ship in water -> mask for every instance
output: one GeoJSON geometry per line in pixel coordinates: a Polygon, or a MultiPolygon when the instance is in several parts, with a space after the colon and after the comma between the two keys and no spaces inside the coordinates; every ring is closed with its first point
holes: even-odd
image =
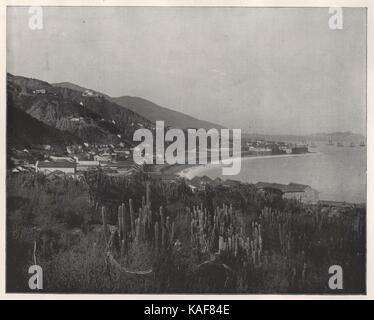
{"type": "Polygon", "coordinates": [[[354,142],[351,142],[350,145],[350,147],[355,147],[355,146],[354,142]]]}
{"type": "Polygon", "coordinates": [[[360,143],[360,147],[362,147],[366,146],[365,142],[363,139],[360,143]]]}
{"type": "Polygon", "coordinates": [[[345,145],[341,142],[339,142],[335,145],[338,147],[342,147],[345,145]]]}
{"type": "Polygon", "coordinates": [[[334,145],[332,139],[331,135],[329,138],[329,141],[327,145],[331,146],[334,145]]]}

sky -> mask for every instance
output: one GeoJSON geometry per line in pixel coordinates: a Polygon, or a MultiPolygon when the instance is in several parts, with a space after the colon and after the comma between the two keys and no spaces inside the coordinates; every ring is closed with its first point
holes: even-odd
{"type": "Polygon", "coordinates": [[[255,133],[284,134],[307,134],[321,132],[347,131],[366,133],[366,10],[362,8],[343,8],[343,29],[331,30],[328,23],[330,16],[328,8],[260,8],[136,7],[43,7],[43,28],[38,30],[29,29],[29,7],[7,7],[7,71],[13,74],[45,80],[51,83],[67,81],[114,96],[130,95],[145,98],[165,107],[232,128],[240,128],[255,133]]]}

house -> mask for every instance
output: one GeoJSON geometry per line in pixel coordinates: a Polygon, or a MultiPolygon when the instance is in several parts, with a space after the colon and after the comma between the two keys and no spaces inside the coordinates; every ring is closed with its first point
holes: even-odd
{"type": "Polygon", "coordinates": [[[82,93],[82,96],[87,97],[97,97],[100,95],[98,94],[97,93],[87,89],[82,93]]]}
{"type": "Polygon", "coordinates": [[[284,198],[289,199],[295,199],[300,201],[304,203],[311,203],[309,204],[317,203],[319,199],[319,195],[318,191],[314,189],[307,185],[300,184],[294,183],[289,183],[288,185],[275,183],[258,182],[255,186],[260,190],[271,193],[280,195],[284,198]]]}
{"type": "Polygon", "coordinates": [[[229,188],[235,187],[239,187],[241,184],[241,182],[236,180],[231,179],[227,179],[222,182],[222,186],[229,188]]]}
{"type": "Polygon", "coordinates": [[[309,152],[308,147],[309,146],[303,145],[298,145],[294,147],[292,147],[291,151],[292,149],[292,154],[298,154],[307,153],[309,152]]]}
{"type": "Polygon", "coordinates": [[[213,186],[217,186],[221,185],[223,181],[222,180],[222,179],[218,177],[214,179],[211,184],[213,186]]]}
{"type": "Polygon", "coordinates": [[[125,160],[131,157],[131,151],[128,149],[120,148],[116,148],[118,149],[114,149],[113,151],[117,160],[125,160]]]}
{"type": "Polygon", "coordinates": [[[52,156],[52,154],[49,158],[54,162],[75,162],[75,160],[71,157],[56,156],[52,156]]]}
{"type": "Polygon", "coordinates": [[[125,173],[129,171],[131,169],[133,169],[134,162],[129,160],[127,161],[121,161],[117,162],[109,163],[105,165],[106,168],[110,168],[117,171],[119,173],[125,173]]]}
{"type": "Polygon", "coordinates": [[[196,192],[197,191],[197,187],[191,184],[188,185],[192,192],[196,192]]]}
{"type": "Polygon", "coordinates": [[[34,92],[32,93],[37,94],[46,94],[46,89],[37,89],[32,91],[34,92]]]}
{"type": "Polygon", "coordinates": [[[282,196],[283,194],[283,190],[285,186],[286,185],[275,183],[259,182],[254,185],[261,191],[263,191],[269,193],[276,194],[282,196]]]}
{"type": "Polygon", "coordinates": [[[191,183],[191,185],[196,187],[199,190],[205,190],[207,185],[209,185],[213,180],[206,176],[201,177],[195,176],[197,177],[192,178],[191,183]]]}
{"type": "Polygon", "coordinates": [[[307,185],[293,183],[289,183],[283,192],[283,196],[284,198],[301,200],[299,201],[306,203],[317,203],[319,199],[319,195],[318,191],[314,189],[307,185]]]}
{"type": "Polygon", "coordinates": [[[76,170],[76,164],[75,162],[61,161],[54,162],[42,161],[37,161],[35,165],[35,168],[36,172],[48,173],[56,171],[60,171],[66,174],[66,173],[70,173],[75,174],[76,170]]]}
{"type": "Polygon", "coordinates": [[[108,153],[104,153],[100,155],[95,155],[94,158],[95,161],[104,162],[108,162],[112,160],[112,155],[108,153]]]}
{"type": "Polygon", "coordinates": [[[262,155],[272,155],[272,150],[271,148],[261,147],[254,147],[252,146],[248,148],[248,153],[251,155],[259,156],[262,155]]]}
{"type": "Polygon", "coordinates": [[[100,165],[101,164],[97,161],[88,161],[82,160],[77,162],[77,171],[82,171],[97,170],[100,165]]]}

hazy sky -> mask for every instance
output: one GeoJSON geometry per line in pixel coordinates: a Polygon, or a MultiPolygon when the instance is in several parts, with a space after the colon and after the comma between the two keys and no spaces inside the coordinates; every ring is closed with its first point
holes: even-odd
{"type": "Polygon", "coordinates": [[[71,7],[43,8],[43,30],[31,30],[28,26],[29,15],[27,7],[8,8],[7,41],[7,70],[11,73],[53,82],[68,81],[115,96],[128,95],[142,97],[169,108],[231,127],[251,128],[252,132],[301,134],[314,132],[351,131],[365,133],[366,126],[366,9],[343,9],[343,30],[330,30],[328,26],[329,13],[327,8],[310,9],[288,8],[165,8],[71,7]]]}

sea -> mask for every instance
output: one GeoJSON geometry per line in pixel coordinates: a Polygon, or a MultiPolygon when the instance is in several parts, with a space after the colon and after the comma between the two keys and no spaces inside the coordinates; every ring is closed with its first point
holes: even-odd
{"type": "Polygon", "coordinates": [[[366,147],[357,146],[353,147],[347,146],[339,147],[335,145],[330,146],[325,143],[317,143],[316,148],[310,149],[311,153],[296,155],[287,155],[252,157],[242,158],[241,165],[241,170],[238,175],[230,176],[222,176],[222,165],[217,164],[195,167],[184,170],[183,175],[191,179],[195,175],[201,176],[205,175],[211,178],[233,179],[251,183],[261,182],[273,182],[287,184],[291,182],[305,184],[310,186],[318,191],[320,200],[343,201],[353,203],[366,203],[366,176],[367,166],[366,147]]]}

